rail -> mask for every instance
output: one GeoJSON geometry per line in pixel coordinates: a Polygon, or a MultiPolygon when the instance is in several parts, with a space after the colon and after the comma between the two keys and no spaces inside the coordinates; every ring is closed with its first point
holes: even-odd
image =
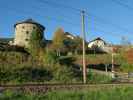
{"type": "Polygon", "coordinates": [[[45,93],[49,91],[64,90],[64,89],[67,90],[78,90],[87,89],[92,90],[96,89],[100,88],[98,89],[104,88],[106,89],[112,87],[118,87],[129,86],[133,87],[133,84],[131,83],[114,83],[112,84],[30,84],[14,85],[0,85],[0,92],[2,92],[6,90],[12,90],[17,91],[30,92],[45,93]]]}

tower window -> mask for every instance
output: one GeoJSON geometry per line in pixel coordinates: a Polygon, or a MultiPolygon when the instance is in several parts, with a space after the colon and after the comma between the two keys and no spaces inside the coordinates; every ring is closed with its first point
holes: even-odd
{"type": "Polygon", "coordinates": [[[22,26],[23,29],[26,29],[24,28],[26,27],[22,26]]]}
{"type": "Polygon", "coordinates": [[[26,31],[26,34],[29,34],[29,31],[26,31]]]}
{"type": "Polygon", "coordinates": [[[29,39],[25,39],[25,41],[29,41],[29,39]]]}
{"type": "Polygon", "coordinates": [[[34,27],[33,25],[33,29],[36,29],[35,25],[34,27]]]}

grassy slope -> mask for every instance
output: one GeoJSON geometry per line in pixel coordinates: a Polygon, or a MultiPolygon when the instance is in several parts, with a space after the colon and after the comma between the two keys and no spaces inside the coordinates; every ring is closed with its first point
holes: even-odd
{"type": "MultiPolygon", "coordinates": [[[[30,81],[39,82],[45,82],[45,78],[47,80],[48,77],[45,77],[45,76],[50,73],[47,73],[46,66],[38,66],[38,62],[35,62],[34,59],[30,58],[32,57],[27,55],[27,54],[16,52],[0,52],[0,71],[1,69],[0,78],[1,78],[0,81],[5,82],[17,83],[18,82],[26,82],[30,81]],[[35,71],[38,73],[34,74],[34,72],[35,71]],[[29,77],[26,77],[27,76],[29,77]]],[[[99,54],[97,55],[86,55],[87,63],[90,64],[99,64],[101,63],[106,64],[110,63],[111,65],[111,55],[107,54],[99,54]]],[[[88,77],[88,81],[92,83],[100,82],[110,82],[111,80],[110,78],[105,76],[99,75],[92,73],[94,74],[89,75],[88,77]]],[[[126,61],[120,56],[122,55],[114,55],[115,63],[120,64],[121,64],[126,61]]],[[[132,71],[133,69],[133,67],[125,64],[124,67],[120,67],[125,71],[129,71],[128,70],[132,71]]],[[[82,59],[82,55],[78,55],[74,57],[78,59],[74,62],[77,64],[81,64],[82,59]]],[[[62,68],[61,72],[64,72],[62,68]]],[[[64,75],[63,77],[65,77],[64,75]]]]}
{"type": "MultiPolygon", "coordinates": [[[[133,72],[133,64],[129,62],[129,60],[132,61],[129,59],[132,59],[132,54],[128,53],[125,57],[125,53],[120,53],[122,54],[115,54],[114,57],[114,64],[119,65],[114,68],[118,71],[125,72],[133,72]]],[[[86,55],[86,59],[87,65],[91,65],[92,64],[96,65],[103,64],[112,64],[112,58],[111,54],[99,54],[93,55],[95,54],[88,54],[90,55],[86,55]]],[[[74,56],[78,59],[74,62],[80,64],[81,66],[82,62],[82,55],[77,55],[79,56],[74,56]]]]}
{"type": "MultiPolygon", "coordinates": [[[[32,57],[27,55],[27,54],[16,52],[0,52],[0,71],[1,69],[0,77],[0,81],[1,83],[14,84],[19,84],[27,82],[47,82],[53,80],[54,78],[56,79],[54,75],[52,79],[51,80],[51,76],[53,72],[49,72],[46,67],[48,66],[40,66],[37,61],[36,63],[33,58],[32,60],[32,57]]],[[[110,78],[103,75],[100,75],[89,73],[88,80],[88,82],[93,83],[100,82],[98,83],[110,82],[111,80],[110,78]],[[96,77],[97,76],[99,77],[96,77]]],[[[53,66],[59,68],[57,71],[59,71],[57,75],[55,71],[56,77],[58,76],[60,80],[60,81],[57,82],[60,82],[68,78],[67,80],[71,79],[71,77],[67,77],[64,75],[68,75],[72,73],[67,68],[67,67],[60,66],[56,65],[53,66]],[[62,72],[63,73],[62,78],[59,76],[62,72]],[[69,72],[66,71],[68,70],[69,72]]],[[[81,79],[77,81],[80,82],[82,81],[81,76],[80,74],[79,76],[77,76],[81,79]]],[[[68,64],[67,61],[66,63],[68,64]]]]}
{"type": "MultiPolygon", "coordinates": [[[[100,63],[107,64],[105,63],[110,64],[112,63],[112,55],[110,54],[95,54],[97,55],[92,54],[88,54],[87,56],[86,54],[86,60],[88,64],[102,64],[100,63]]],[[[120,54],[116,54],[115,56],[114,54],[114,63],[118,64],[123,62],[124,60],[124,59],[120,54]]],[[[78,59],[77,62],[81,62],[82,58],[82,55],[77,55],[79,56],[74,56],[78,59]]]]}

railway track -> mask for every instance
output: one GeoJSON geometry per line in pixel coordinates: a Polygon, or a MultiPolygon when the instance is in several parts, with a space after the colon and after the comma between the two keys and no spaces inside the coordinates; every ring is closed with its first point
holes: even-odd
{"type": "Polygon", "coordinates": [[[91,90],[104,88],[108,89],[106,88],[117,87],[129,86],[133,87],[133,83],[115,83],[111,84],[30,84],[14,85],[0,85],[0,92],[2,92],[6,90],[20,91],[27,92],[34,92],[41,93],[39,92],[44,93],[45,93],[49,91],[64,90],[78,90],[87,89],[91,90]]]}

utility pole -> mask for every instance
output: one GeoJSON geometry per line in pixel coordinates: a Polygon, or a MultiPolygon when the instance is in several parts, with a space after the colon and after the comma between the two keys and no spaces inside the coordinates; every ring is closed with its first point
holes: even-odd
{"type": "Polygon", "coordinates": [[[111,68],[112,74],[112,78],[114,78],[114,49],[112,45],[112,70],[111,68]]]}
{"type": "Polygon", "coordinates": [[[85,11],[81,11],[82,23],[82,36],[83,42],[82,40],[83,44],[83,83],[86,84],[87,80],[86,76],[87,74],[86,65],[86,61],[85,54],[86,56],[85,43],[85,38],[86,40],[85,31],[85,24],[84,19],[85,15],[85,11]]]}

